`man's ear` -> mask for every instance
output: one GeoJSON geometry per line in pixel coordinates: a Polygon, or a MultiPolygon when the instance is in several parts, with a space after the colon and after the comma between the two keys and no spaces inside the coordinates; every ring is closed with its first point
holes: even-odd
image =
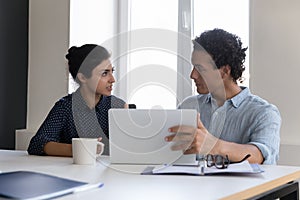
{"type": "Polygon", "coordinates": [[[225,65],[220,68],[221,73],[221,77],[224,79],[230,77],[231,75],[231,67],[229,65],[225,65]]]}
{"type": "Polygon", "coordinates": [[[77,76],[78,80],[82,83],[85,83],[86,82],[86,78],[82,73],[78,73],[77,76]]]}

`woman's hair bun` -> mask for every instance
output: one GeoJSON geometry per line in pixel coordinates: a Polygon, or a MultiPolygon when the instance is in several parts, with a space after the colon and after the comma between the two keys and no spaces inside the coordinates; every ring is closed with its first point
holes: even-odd
{"type": "Polygon", "coordinates": [[[76,51],[78,47],[74,46],[70,47],[68,50],[68,54],[66,54],[66,57],[65,55],[66,59],[68,59],[69,60],[76,51]]]}

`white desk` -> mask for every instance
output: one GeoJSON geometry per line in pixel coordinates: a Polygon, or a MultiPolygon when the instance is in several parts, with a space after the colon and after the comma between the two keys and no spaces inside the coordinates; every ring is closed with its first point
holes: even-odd
{"type": "Polygon", "coordinates": [[[118,199],[141,199],[145,200],[150,199],[170,199],[174,200],[191,199],[246,199],[270,190],[274,188],[300,178],[300,167],[278,166],[261,166],[265,171],[265,173],[248,176],[231,176],[227,175],[199,176],[167,175],[141,175],[139,174],[146,166],[109,165],[108,157],[102,157],[95,166],[81,166],[72,164],[72,158],[53,157],[47,156],[30,156],[24,151],[12,151],[0,150],[0,170],[3,172],[23,170],[35,171],[86,182],[95,183],[100,181],[104,183],[104,187],[70,195],[64,196],[58,199],[86,199],[90,200],[97,199],[118,199]]]}

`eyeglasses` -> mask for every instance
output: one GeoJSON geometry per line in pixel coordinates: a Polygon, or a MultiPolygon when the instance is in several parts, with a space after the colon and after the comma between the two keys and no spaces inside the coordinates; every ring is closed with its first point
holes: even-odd
{"type": "Polygon", "coordinates": [[[227,155],[225,157],[221,155],[215,155],[209,154],[205,156],[204,160],[206,161],[206,165],[207,167],[211,167],[215,166],[218,169],[224,169],[228,167],[230,165],[228,164],[240,163],[244,161],[250,157],[252,155],[248,154],[241,160],[236,162],[230,162],[230,161],[227,155]]]}
{"type": "Polygon", "coordinates": [[[211,167],[215,166],[218,169],[223,169],[227,168],[229,164],[229,160],[227,154],[225,157],[221,155],[215,155],[209,154],[205,156],[206,165],[207,167],[211,167]]]}

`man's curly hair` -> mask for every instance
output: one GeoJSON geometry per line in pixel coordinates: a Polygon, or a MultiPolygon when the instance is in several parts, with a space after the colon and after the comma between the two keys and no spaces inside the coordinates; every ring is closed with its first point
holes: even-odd
{"type": "Polygon", "coordinates": [[[242,44],[241,39],[237,36],[226,31],[221,29],[214,29],[207,31],[203,32],[200,36],[195,38],[194,42],[194,50],[204,50],[211,55],[218,69],[223,66],[228,65],[231,67],[231,75],[235,83],[238,79],[242,83],[242,74],[245,69],[244,62],[245,60],[247,47],[242,49],[242,44]]]}

